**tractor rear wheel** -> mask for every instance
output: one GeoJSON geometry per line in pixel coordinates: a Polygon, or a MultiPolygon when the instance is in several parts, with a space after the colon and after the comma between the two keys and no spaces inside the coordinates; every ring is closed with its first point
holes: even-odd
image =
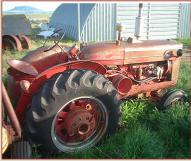
{"type": "Polygon", "coordinates": [[[55,76],[44,84],[41,90],[33,98],[31,106],[27,113],[26,120],[28,135],[34,140],[44,145],[44,147],[61,152],[65,152],[69,153],[83,151],[97,144],[102,138],[108,134],[114,133],[118,127],[120,114],[120,101],[117,96],[117,92],[112,83],[102,75],[96,73],[96,72],[88,70],[69,70],[55,76]]]}

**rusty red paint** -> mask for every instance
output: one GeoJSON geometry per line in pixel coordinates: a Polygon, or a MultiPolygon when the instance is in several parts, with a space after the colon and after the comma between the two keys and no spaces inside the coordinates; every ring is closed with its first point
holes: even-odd
{"type": "Polygon", "coordinates": [[[32,51],[31,51],[25,56],[20,60],[23,61],[24,61],[30,64],[40,73],[49,68],[58,64],[62,63],[67,62],[67,55],[68,54],[60,52],[62,51],[60,47],[57,46],[52,49],[52,50],[46,52],[44,51],[48,49],[48,47],[42,47],[36,50],[32,51]]]}
{"type": "Polygon", "coordinates": [[[57,116],[55,123],[55,129],[56,133],[63,142],[70,142],[70,143],[74,142],[74,143],[86,140],[95,131],[96,127],[99,127],[98,120],[99,119],[98,114],[96,110],[96,106],[97,106],[94,102],[84,98],[85,99],[79,99],[73,102],[72,102],[65,107],[64,106],[63,110],[58,113],[57,116]],[[85,107],[89,106],[88,107],[88,108],[85,107]]]}
{"type": "Polygon", "coordinates": [[[32,45],[30,39],[25,35],[19,35],[17,36],[21,43],[23,49],[31,49],[32,47],[32,45]]]}
{"type": "Polygon", "coordinates": [[[128,95],[123,96],[123,98],[130,96],[137,95],[135,94],[145,93],[149,91],[151,92],[152,91],[156,91],[160,89],[164,89],[168,87],[168,88],[173,86],[177,83],[174,81],[168,81],[164,82],[156,83],[141,85],[133,85],[131,89],[127,94],[128,95]]]}
{"type": "MultiPolygon", "coordinates": [[[[101,74],[105,74],[106,70],[105,67],[100,64],[94,62],[84,61],[77,61],[73,62],[70,62],[63,64],[58,65],[48,70],[47,70],[40,74],[34,79],[32,79],[31,84],[27,91],[27,93],[19,90],[17,94],[22,93],[17,104],[16,108],[16,112],[18,117],[21,122],[21,124],[23,120],[28,103],[29,105],[32,98],[32,94],[36,92],[43,84],[43,83],[54,75],[58,73],[60,73],[66,70],[67,69],[88,69],[96,71],[101,74]]],[[[17,87],[21,85],[19,84],[18,84],[17,87]]],[[[23,79],[25,79],[24,76],[23,79]]]]}
{"type": "Polygon", "coordinates": [[[38,75],[38,71],[30,64],[24,61],[18,60],[8,60],[7,62],[12,69],[17,70],[14,72],[20,72],[24,74],[27,74],[32,76],[36,76],[38,75]]]}
{"type": "Polygon", "coordinates": [[[123,45],[118,46],[117,47],[115,43],[98,43],[96,44],[91,44],[83,48],[80,53],[80,59],[85,60],[89,60],[99,62],[101,62],[101,64],[108,65],[110,65],[114,63],[119,65],[121,65],[123,64],[125,51],[123,45]],[[117,60],[117,63],[116,62],[117,60]]]}
{"type": "Polygon", "coordinates": [[[91,44],[86,46],[81,50],[80,55],[80,59],[86,60],[90,60],[98,62],[100,61],[102,64],[106,65],[110,65],[114,64],[121,65],[137,63],[142,63],[156,61],[164,61],[165,59],[164,55],[167,50],[171,50],[173,54],[173,57],[168,59],[176,59],[176,51],[181,48],[182,48],[182,44],[178,44],[174,41],[170,40],[149,40],[145,41],[142,41],[138,43],[135,43],[121,42],[121,45],[116,46],[115,42],[101,43],[91,44]],[[116,64],[116,59],[118,62],[116,64]]]}
{"type": "Polygon", "coordinates": [[[37,76],[34,80],[29,88],[29,93],[34,93],[44,82],[45,81],[50,78],[54,75],[66,71],[64,70],[75,69],[86,69],[93,70],[99,73],[104,75],[106,72],[106,68],[100,64],[96,63],[97,62],[85,61],[72,61],[74,62],[63,63],[65,64],[60,64],[51,68],[46,70],[37,76]]]}
{"type": "Polygon", "coordinates": [[[23,123],[25,116],[26,110],[32,99],[32,96],[27,93],[26,93],[23,91],[20,97],[16,106],[16,113],[20,123],[23,124],[23,123]]]}
{"type": "Polygon", "coordinates": [[[121,95],[126,95],[128,93],[131,88],[133,84],[131,79],[126,77],[127,76],[121,75],[123,74],[119,74],[117,75],[113,78],[112,82],[114,86],[121,95]]]}
{"type": "MultiPolygon", "coordinates": [[[[103,75],[113,82],[113,84],[118,91],[122,98],[124,98],[142,93],[149,93],[161,89],[170,87],[175,85],[178,77],[178,71],[180,59],[176,57],[176,52],[181,45],[176,43],[173,41],[166,40],[164,41],[147,41],[133,44],[125,42],[121,42],[121,44],[116,46],[115,42],[109,43],[103,43],[91,44],[83,47],[79,54],[80,60],[76,60],[70,61],[68,55],[73,48],[69,48],[68,52],[62,51],[60,47],[56,46],[52,50],[45,52],[48,47],[42,47],[34,51],[29,52],[26,56],[22,58],[20,62],[16,61],[9,62],[10,66],[9,73],[13,76],[16,83],[18,84],[10,88],[19,89],[16,91],[17,95],[21,95],[17,105],[17,113],[21,121],[23,120],[26,108],[30,103],[32,98],[32,94],[38,91],[45,81],[49,79],[56,74],[62,73],[66,70],[75,69],[80,69],[93,70],[103,75]],[[156,81],[155,80],[151,80],[146,83],[139,83],[134,81],[143,80],[152,76],[152,70],[157,67],[161,69],[159,70],[164,73],[160,79],[156,81]],[[24,91],[21,90],[19,83],[22,79],[27,81],[27,90],[25,90],[25,86],[21,87],[24,91]],[[167,58],[164,55],[166,51],[170,51],[173,57],[167,58]],[[155,67],[150,69],[150,65],[155,67]]],[[[69,47],[63,46],[63,50],[69,47]]],[[[75,49],[73,53],[77,53],[75,49]]]]}
{"type": "Polygon", "coordinates": [[[21,138],[21,127],[17,117],[15,113],[14,109],[12,105],[9,97],[8,96],[7,92],[3,83],[2,81],[2,100],[5,106],[6,111],[11,122],[11,126],[12,125],[15,132],[16,132],[16,136],[13,137],[16,137],[21,138]]]}

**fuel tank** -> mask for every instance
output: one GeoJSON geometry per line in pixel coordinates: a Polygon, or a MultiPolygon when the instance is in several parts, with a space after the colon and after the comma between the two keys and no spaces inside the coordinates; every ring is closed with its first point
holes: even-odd
{"type": "Polygon", "coordinates": [[[160,61],[169,60],[177,56],[177,50],[182,49],[182,44],[178,44],[176,41],[172,40],[144,40],[142,41],[138,41],[133,43],[123,42],[122,41],[120,45],[118,45],[114,42],[99,43],[87,45],[86,47],[82,48],[80,55],[80,59],[85,60],[89,60],[96,61],[104,65],[121,65],[139,63],[153,62],[160,61]]]}

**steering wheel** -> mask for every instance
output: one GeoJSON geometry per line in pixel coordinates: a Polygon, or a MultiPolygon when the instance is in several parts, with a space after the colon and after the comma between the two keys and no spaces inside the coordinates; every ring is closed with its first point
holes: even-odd
{"type": "MultiPolygon", "coordinates": [[[[63,52],[63,48],[59,45],[59,43],[63,38],[65,34],[65,32],[60,38],[60,39],[56,41],[54,39],[54,45],[49,47],[48,49],[44,50],[44,52],[46,52],[52,49],[56,46],[59,46],[63,52]]],[[[55,31],[54,32],[54,33],[50,35],[50,37],[54,35],[63,29],[59,29],[55,31]]],[[[47,39],[46,39],[43,45],[44,48],[47,41],[47,39]]]]}

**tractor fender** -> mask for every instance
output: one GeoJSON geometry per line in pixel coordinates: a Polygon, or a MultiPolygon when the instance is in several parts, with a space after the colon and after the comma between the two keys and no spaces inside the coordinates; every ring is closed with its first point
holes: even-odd
{"type": "Polygon", "coordinates": [[[96,71],[98,73],[104,75],[106,73],[107,69],[102,65],[96,62],[85,60],[77,60],[79,61],[74,61],[60,64],[50,68],[46,70],[41,73],[32,81],[30,86],[28,90],[28,93],[31,94],[35,93],[43,84],[45,81],[49,79],[56,74],[63,72],[66,70],[75,69],[84,69],[96,71]]]}

